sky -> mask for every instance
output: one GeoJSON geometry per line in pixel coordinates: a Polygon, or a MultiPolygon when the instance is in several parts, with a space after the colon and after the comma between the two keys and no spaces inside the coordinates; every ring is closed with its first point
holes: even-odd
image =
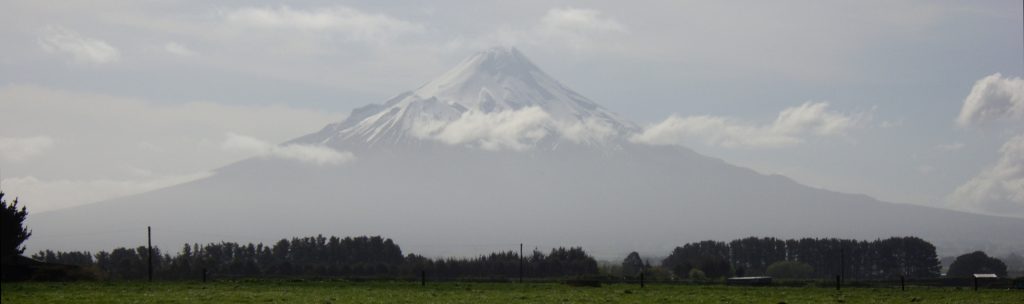
{"type": "MultiPolygon", "coordinates": [[[[1024,8],[1020,1],[785,1],[781,2],[643,1],[519,1],[513,2],[455,1],[420,2],[258,1],[4,1],[0,13],[0,188],[35,212],[54,210],[151,190],[208,176],[217,168],[248,157],[289,152],[274,145],[321,129],[324,125],[344,119],[353,108],[385,100],[423,84],[478,51],[495,46],[514,46],[560,82],[644,128],[633,139],[645,143],[679,145],[767,174],[781,174],[807,185],[843,192],[865,194],[886,201],[1024,218],[1024,8]]],[[[314,152],[315,161],[343,161],[348,155],[314,152]]]]}

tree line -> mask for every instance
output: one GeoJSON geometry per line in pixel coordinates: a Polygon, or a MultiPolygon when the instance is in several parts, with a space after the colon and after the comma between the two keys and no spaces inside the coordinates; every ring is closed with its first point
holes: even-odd
{"type": "MultiPolygon", "coordinates": [[[[751,237],[725,242],[708,240],[676,247],[660,266],[652,266],[635,252],[630,253],[617,269],[599,268],[596,260],[579,247],[552,249],[547,255],[535,249],[526,257],[513,251],[497,252],[470,258],[430,258],[414,254],[403,255],[401,248],[390,239],[366,236],[341,238],[320,236],[283,239],[271,245],[234,243],[186,244],[174,255],[163,253],[155,246],[152,251],[152,263],[157,277],[165,279],[188,279],[207,274],[230,277],[281,276],[411,277],[427,271],[433,277],[506,279],[522,275],[526,277],[569,277],[602,274],[634,278],[645,273],[656,279],[715,279],[730,276],[766,275],[797,278],[825,278],[837,275],[855,279],[889,279],[894,277],[929,278],[940,276],[941,266],[933,245],[917,237],[895,237],[870,241],[829,238],[780,239],[751,237]]],[[[80,266],[95,273],[97,277],[113,279],[143,279],[148,273],[150,250],[142,246],[135,248],[119,248],[94,254],[80,251],[65,252],[46,250],[32,255],[32,259],[48,263],[80,266]]],[[[33,262],[21,255],[24,251],[23,243],[32,233],[23,225],[28,213],[23,206],[19,209],[17,199],[8,204],[0,191],[0,216],[2,220],[2,256],[4,280],[32,273],[33,262]]],[[[999,276],[1007,275],[1007,263],[979,251],[959,256],[950,266],[948,276],[965,276],[975,273],[993,273],[999,276]]],[[[1012,253],[1007,259],[1019,268],[1024,258],[1012,253]]]]}
{"type": "Polygon", "coordinates": [[[717,278],[735,275],[739,276],[766,275],[770,267],[779,262],[799,262],[801,267],[809,269],[808,277],[823,278],[841,275],[846,278],[861,279],[888,279],[901,276],[920,278],[940,277],[941,266],[934,245],[917,237],[895,237],[870,241],[829,238],[778,239],[749,237],[728,242],[706,241],[686,244],[673,250],[671,254],[662,261],[662,266],[678,277],[690,277],[695,270],[710,278],[717,278]]]}
{"type": "MultiPolygon", "coordinates": [[[[184,245],[180,252],[173,255],[162,253],[158,247],[154,247],[153,261],[155,277],[163,279],[193,279],[202,275],[204,270],[211,276],[226,277],[247,277],[330,276],[353,277],[417,277],[424,271],[436,278],[513,278],[519,276],[520,258],[517,252],[499,252],[472,258],[429,258],[414,254],[403,255],[400,247],[391,240],[379,236],[341,237],[319,235],[314,237],[283,239],[269,246],[259,243],[240,244],[229,242],[184,245]]],[[[135,248],[118,248],[93,254],[86,252],[64,252],[47,250],[34,254],[32,258],[43,262],[73,265],[94,269],[102,278],[132,280],[147,278],[149,251],[142,246],[135,248]]],[[[548,255],[536,250],[521,260],[525,277],[572,277],[598,274],[597,261],[580,247],[568,248],[553,248],[548,255]]]]}
{"type": "MultiPolygon", "coordinates": [[[[376,236],[347,237],[321,236],[283,239],[271,245],[224,242],[202,245],[196,244],[186,245],[175,255],[163,253],[155,247],[153,260],[156,277],[164,279],[186,279],[199,277],[204,269],[211,275],[222,277],[304,276],[383,277],[417,277],[424,271],[434,278],[468,278],[511,279],[519,276],[521,266],[526,278],[576,277],[599,274],[598,262],[581,248],[555,248],[546,254],[536,249],[522,257],[515,251],[497,252],[470,258],[430,258],[415,254],[403,255],[400,247],[391,240],[376,236]]],[[[631,253],[623,263],[622,275],[635,276],[641,270],[653,275],[659,271],[677,278],[714,278],[792,273],[805,278],[828,278],[838,275],[853,279],[890,279],[896,277],[927,278],[940,276],[940,265],[933,245],[917,237],[897,237],[868,241],[827,238],[782,239],[749,237],[728,242],[706,241],[686,244],[675,248],[658,268],[641,261],[638,255],[631,253]]],[[[148,265],[148,251],[146,247],[116,249],[97,253],[40,251],[31,258],[46,262],[90,267],[107,279],[145,279],[148,265]]]]}

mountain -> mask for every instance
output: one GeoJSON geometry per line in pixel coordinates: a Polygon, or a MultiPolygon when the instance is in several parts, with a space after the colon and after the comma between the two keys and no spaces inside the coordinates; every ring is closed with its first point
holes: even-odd
{"type": "Polygon", "coordinates": [[[30,216],[29,249],[97,250],[144,244],[145,226],[154,227],[154,243],[175,251],[182,243],[228,241],[268,243],[286,237],[319,234],[348,235],[381,234],[395,239],[407,251],[430,255],[475,255],[497,250],[509,250],[524,242],[528,248],[579,245],[600,257],[619,258],[632,250],[660,255],[683,243],[709,239],[727,240],[746,236],[807,237],[835,237],[865,239],[912,235],[931,241],[946,255],[977,249],[999,252],[1024,250],[1024,220],[883,202],[864,196],[807,187],[782,176],[760,174],[681,147],[638,144],[628,140],[638,127],[550,78],[514,48],[496,48],[476,54],[442,76],[385,102],[356,109],[346,120],[282,144],[286,146],[316,146],[354,153],[355,160],[339,165],[312,164],[279,157],[254,157],[221,168],[207,178],[138,195],[30,216]]]}
{"type": "Polygon", "coordinates": [[[497,47],[476,54],[463,61],[454,68],[415,90],[402,93],[381,104],[373,104],[354,110],[345,121],[329,125],[319,132],[298,139],[292,142],[325,144],[337,148],[358,149],[390,144],[421,144],[442,132],[441,128],[467,116],[493,120],[498,113],[517,113],[527,116],[532,113],[543,113],[553,124],[541,126],[546,135],[533,138],[531,144],[544,143],[551,149],[561,140],[555,135],[560,127],[588,127],[602,128],[601,136],[583,136],[577,141],[599,146],[606,137],[620,138],[638,130],[638,127],[583,96],[569,89],[543,72],[515,48],[497,47]],[[535,110],[529,113],[521,112],[535,110]]]}

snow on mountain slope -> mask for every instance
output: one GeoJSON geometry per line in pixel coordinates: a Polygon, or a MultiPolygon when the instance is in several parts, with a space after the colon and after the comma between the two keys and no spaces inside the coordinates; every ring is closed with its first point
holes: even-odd
{"type": "Polygon", "coordinates": [[[298,139],[297,142],[320,143],[340,147],[351,145],[407,144],[430,140],[456,145],[465,144],[491,150],[506,148],[518,150],[529,148],[553,148],[564,142],[602,146],[612,144],[638,129],[636,125],[620,118],[615,114],[564,86],[543,72],[514,48],[497,47],[478,53],[459,64],[454,68],[415,90],[401,94],[380,105],[374,104],[354,110],[351,116],[343,122],[332,124],[315,134],[298,139]]]}

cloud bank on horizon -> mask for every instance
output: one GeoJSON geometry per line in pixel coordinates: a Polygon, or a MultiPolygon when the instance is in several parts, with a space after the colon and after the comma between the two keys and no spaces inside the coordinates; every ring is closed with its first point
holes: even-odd
{"type": "Polygon", "coordinates": [[[213,169],[247,157],[259,156],[282,157],[317,164],[339,164],[350,159],[343,152],[325,151],[316,147],[275,147],[255,139],[244,150],[232,149],[231,139],[223,136],[228,133],[258,134],[267,140],[281,142],[324,125],[345,115],[284,106],[235,106],[204,102],[177,104],[158,104],[143,100],[97,94],[88,94],[37,86],[9,85],[0,87],[0,102],[4,113],[0,129],[0,163],[3,175],[0,184],[4,192],[21,199],[34,212],[65,208],[153,190],[209,176],[213,169]],[[7,134],[30,135],[14,137],[7,134]]]}
{"type": "Polygon", "coordinates": [[[975,176],[959,187],[952,193],[950,199],[954,207],[964,210],[996,215],[1005,215],[1019,217],[1024,217],[1024,134],[1020,134],[1007,141],[999,150],[999,158],[996,163],[984,169],[975,176]]]}
{"type": "Polygon", "coordinates": [[[45,152],[54,146],[54,140],[48,136],[19,137],[0,137],[0,157],[6,160],[15,162],[24,160],[45,152]]]}
{"type": "Polygon", "coordinates": [[[957,126],[967,128],[979,128],[990,127],[1003,128],[1007,132],[1017,132],[998,149],[998,160],[958,187],[947,199],[950,206],[958,209],[989,214],[1024,217],[1024,127],[1024,80],[1019,77],[1004,77],[998,72],[977,81],[964,101],[962,109],[956,120],[957,126]]]}

